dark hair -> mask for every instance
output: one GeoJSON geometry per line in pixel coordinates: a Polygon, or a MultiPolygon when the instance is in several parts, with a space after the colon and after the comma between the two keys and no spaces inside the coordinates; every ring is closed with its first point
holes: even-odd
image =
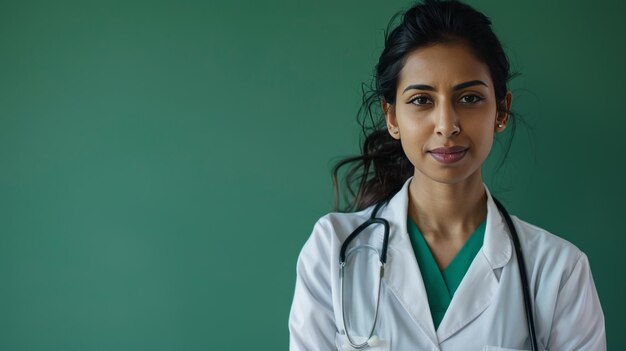
{"type": "MultiPolygon", "coordinates": [[[[336,210],[360,210],[382,201],[386,201],[399,191],[404,183],[414,173],[414,167],[405,155],[400,142],[389,135],[381,105],[383,101],[393,105],[396,100],[396,91],[400,72],[404,65],[408,54],[418,48],[434,44],[460,41],[467,44],[474,55],[488,66],[494,86],[498,112],[508,112],[504,103],[507,91],[507,83],[512,78],[508,59],[500,42],[492,30],[489,18],[468,5],[457,1],[426,0],[421,4],[416,4],[405,12],[396,14],[391,20],[385,33],[385,47],[375,68],[371,86],[363,85],[363,101],[358,113],[358,120],[364,136],[360,155],[342,159],[333,167],[333,178],[336,210]],[[339,170],[347,166],[346,172],[343,176],[345,184],[344,195],[348,204],[340,209],[339,170]],[[402,16],[402,21],[393,30],[389,31],[398,16],[402,16]]],[[[515,125],[512,120],[509,125],[514,133],[515,125]]],[[[510,148],[510,140],[506,152],[510,148]]]]}

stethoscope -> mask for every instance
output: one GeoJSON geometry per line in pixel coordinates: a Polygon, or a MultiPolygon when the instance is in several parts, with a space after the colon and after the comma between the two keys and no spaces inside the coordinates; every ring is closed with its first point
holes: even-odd
{"type": "MultiPolygon", "coordinates": [[[[385,219],[376,216],[384,201],[375,206],[369,219],[356,228],[346,239],[343,243],[340,250],[340,290],[341,316],[346,338],[349,344],[353,349],[360,350],[377,346],[380,342],[377,336],[374,335],[375,328],[377,321],[380,303],[381,282],[384,275],[386,261],[389,236],[389,222],[385,219]],[[346,251],[349,244],[352,241],[365,229],[373,224],[381,224],[384,228],[384,232],[382,248],[379,254],[380,269],[377,288],[377,297],[373,323],[371,327],[366,341],[361,343],[356,342],[350,335],[348,326],[346,325],[344,295],[344,274],[346,263],[346,251]]],[[[523,296],[527,322],[531,344],[531,349],[534,351],[538,350],[537,345],[534,322],[530,298],[530,291],[528,283],[527,274],[517,232],[510,216],[502,204],[496,198],[492,198],[500,212],[503,216],[509,229],[514,246],[520,273],[520,278],[523,289],[523,296]]]]}

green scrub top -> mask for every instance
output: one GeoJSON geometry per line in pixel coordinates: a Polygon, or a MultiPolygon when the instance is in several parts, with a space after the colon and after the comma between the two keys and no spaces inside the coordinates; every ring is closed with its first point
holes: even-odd
{"type": "Polygon", "coordinates": [[[437,329],[443,318],[455,292],[456,291],[474,258],[482,246],[486,227],[486,220],[482,222],[476,230],[468,239],[464,245],[446,268],[441,272],[423,236],[418,228],[410,218],[407,221],[407,227],[411,242],[424,283],[432,318],[436,329],[437,329]]]}

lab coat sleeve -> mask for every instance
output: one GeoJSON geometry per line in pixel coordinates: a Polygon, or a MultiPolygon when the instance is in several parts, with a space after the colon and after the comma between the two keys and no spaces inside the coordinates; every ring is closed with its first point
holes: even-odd
{"type": "Polygon", "coordinates": [[[606,350],[606,343],[604,317],[592,277],[588,260],[585,254],[581,254],[572,272],[560,290],[557,299],[548,346],[550,350],[587,350],[591,351],[606,350]]]}
{"type": "Polygon", "coordinates": [[[329,258],[331,249],[329,232],[318,222],[315,227],[311,236],[302,249],[297,264],[297,276],[294,297],[289,318],[290,346],[290,351],[336,350],[334,339],[337,331],[334,319],[332,301],[332,293],[330,280],[332,276],[329,258]]]}

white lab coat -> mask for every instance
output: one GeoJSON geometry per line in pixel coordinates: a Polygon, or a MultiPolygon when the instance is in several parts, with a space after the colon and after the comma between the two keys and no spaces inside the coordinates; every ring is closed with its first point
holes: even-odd
{"type": "MultiPolygon", "coordinates": [[[[409,179],[401,190],[378,213],[391,224],[387,262],[381,290],[379,315],[375,333],[381,341],[380,345],[369,350],[531,350],[518,267],[512,242],[506,225],[488,191],[487,220],[483,246],[475,258],[457,290],[439,327],[435,331],[422,278],[407,231],[408,193],[409,179]]],[[[572,244],[541,229],[512,216],[521,244],[527,268],[539,350],[606,350],[604,318],[586,255],[572,244]]],[[[319,219],[298,258],[295,293],[289,319],[291,351],[330,350],[343,350],[347,342],[343,330],[340,305],[339,254],[341,244],[352,231],[370,217],[372,207],[357,213],[331,213],[319,219]]],[[[363,341],[373,320],[378,269],[377,256],[368,254],[372,250],[361,250],[360,254],[349,256],[346,278],[347,315],[350,335],[363,341]]],[[[381,251],[383,231],[379,228],[361,233],[350,246],[369,245],[381,251]]]]}

